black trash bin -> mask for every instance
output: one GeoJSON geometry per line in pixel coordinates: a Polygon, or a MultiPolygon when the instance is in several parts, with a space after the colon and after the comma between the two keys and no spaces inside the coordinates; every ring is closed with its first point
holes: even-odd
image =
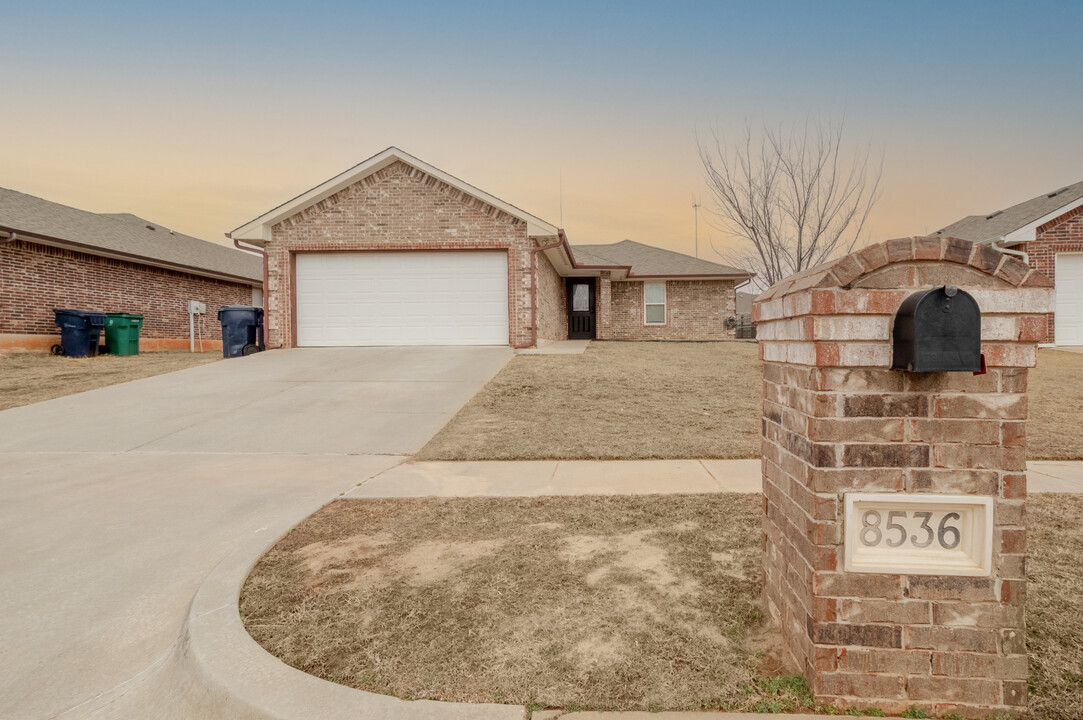
{"type": "Polygon", "coordinates": [[[264,350],[263,308],[239,305],[220,306],[218,317],[222,325],[223,357],[228,358],[250,355],[264,350]]]}
{"type": "Polygon", "coordinates": [[[54,309],[55,323],[61,330],[61,346],[53,346],[53,353],[78,358],[97,356],[100,335],[104,327],[105,321],[105,313],[72,309],[54,309]]]}

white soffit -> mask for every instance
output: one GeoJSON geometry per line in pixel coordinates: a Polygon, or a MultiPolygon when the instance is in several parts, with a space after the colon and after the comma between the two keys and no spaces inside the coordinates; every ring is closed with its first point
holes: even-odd
{"type": "Polygon", "coordinates": [[[229,236],[235,239],[263,244],[271,240],[271,226],[325,199],[347,187],[397,161],[407,164],[469,195],[527,223],[529,236],[558,236],[558,228],[435,167],[430,165],[395,147],[391,147],[234,230],[229,236]]]}
{"type": "Polygon", "coordinates": [[[1003,238],[1003,244],[1010,245],[1035,241],[1037,228],[1083,205],[1083,198],[1080,198],[1022,227],[1007,234],[1003,238]]]}

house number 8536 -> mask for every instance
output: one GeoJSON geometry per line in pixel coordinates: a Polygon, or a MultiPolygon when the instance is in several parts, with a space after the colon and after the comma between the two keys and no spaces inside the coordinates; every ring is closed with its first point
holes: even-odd
{"type": "Polygon", "coordinates": [[[885,545],[892,548],[900,547],[908,543],[915,548],[927,548],[935,542],[944,550],[952,550],[959,546],[962,536],[958,526],[951,524],[959,521],[961,517],[958,512],[945,512],[933,528],[933,511],[888,511],[886,520],[879,510],[868,510],[862,514],[862,527],[858,534],[861,544],[868,547],[885,545]]]}

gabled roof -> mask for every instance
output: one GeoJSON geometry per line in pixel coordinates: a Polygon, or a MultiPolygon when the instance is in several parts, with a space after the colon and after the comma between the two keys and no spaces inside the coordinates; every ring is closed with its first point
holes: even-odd
{"type": "Polygon", "coordinates": [[[317,186],[241,226],[227,235],[232,238],[261,245],[271,240],[271,228],[276,224],[331,196],[347,187],[395,162],[402,162],[514,217],[521,219],[528,225],[528,236],[558,236],[558,230],[555,226],[465,182],[397,148],[392,146],[317,186]]]}
{"type": "Polygon", "coordinates": [[[43,242],[91,254],[117,258],[195,274],[233,280],[262,282],[262,259],[255,255],[178,233],[130,214],[99,214],[74,208],[8,189],[0,188],[0,230],[43,242]]]}
{"type": "Polygon", "coordinates": [[[743,270],[630,240],[624,240],[613,244],[573,245],[572,249],[576,267],[611,267],[628,269],[628,278],[704,277],[733,278],[750,278],[753,274],[743,270]]]}
{"type": "Polygon", "coordinates": [[[1009,244],[1034,240],[1034,229],[1083,204],[1083,181],[1077,183],[987,215],[968,216],[938,231],[936,236],[955,237],[975,242],[988,243],[1002,239],[1009,244]]]}

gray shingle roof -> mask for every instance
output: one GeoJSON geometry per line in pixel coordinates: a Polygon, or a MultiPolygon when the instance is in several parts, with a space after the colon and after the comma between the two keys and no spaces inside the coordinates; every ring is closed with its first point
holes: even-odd
{"type": "Polygon", "coordinates": [[[968,216],[938,231],[936,235],[954,237],[975,242],[991,242],[1022,228],[1051,213],[1083,197],[1083,181],[1082,181],[1056,191],[1042,195],[997,212],[986,215],[968,216]]]}
{"type": "Polygon", "coordinates": [[[676,252],[628,240],[624,240],[613,244],[573,245],[572,249],[577,265],[602,265],[631,266],[630,275],[642,277],[681,276],[704,276],[723,275],[739,277],[750,277],[752,273],[732,267],[704,260],[676,252]]]}
{"type": "Polygon", "coordinates": [[[178,233],[130,214],[99,214],[81,210],[8,189],[0,188],[0,229],[55,240],[92,254],[97,250],[108,254],[129,257],[136,262],[142,260],[157,265],[165,265],[196,274],[210,274],[262,282],[262,259],[255,255],[178,233]]]}

